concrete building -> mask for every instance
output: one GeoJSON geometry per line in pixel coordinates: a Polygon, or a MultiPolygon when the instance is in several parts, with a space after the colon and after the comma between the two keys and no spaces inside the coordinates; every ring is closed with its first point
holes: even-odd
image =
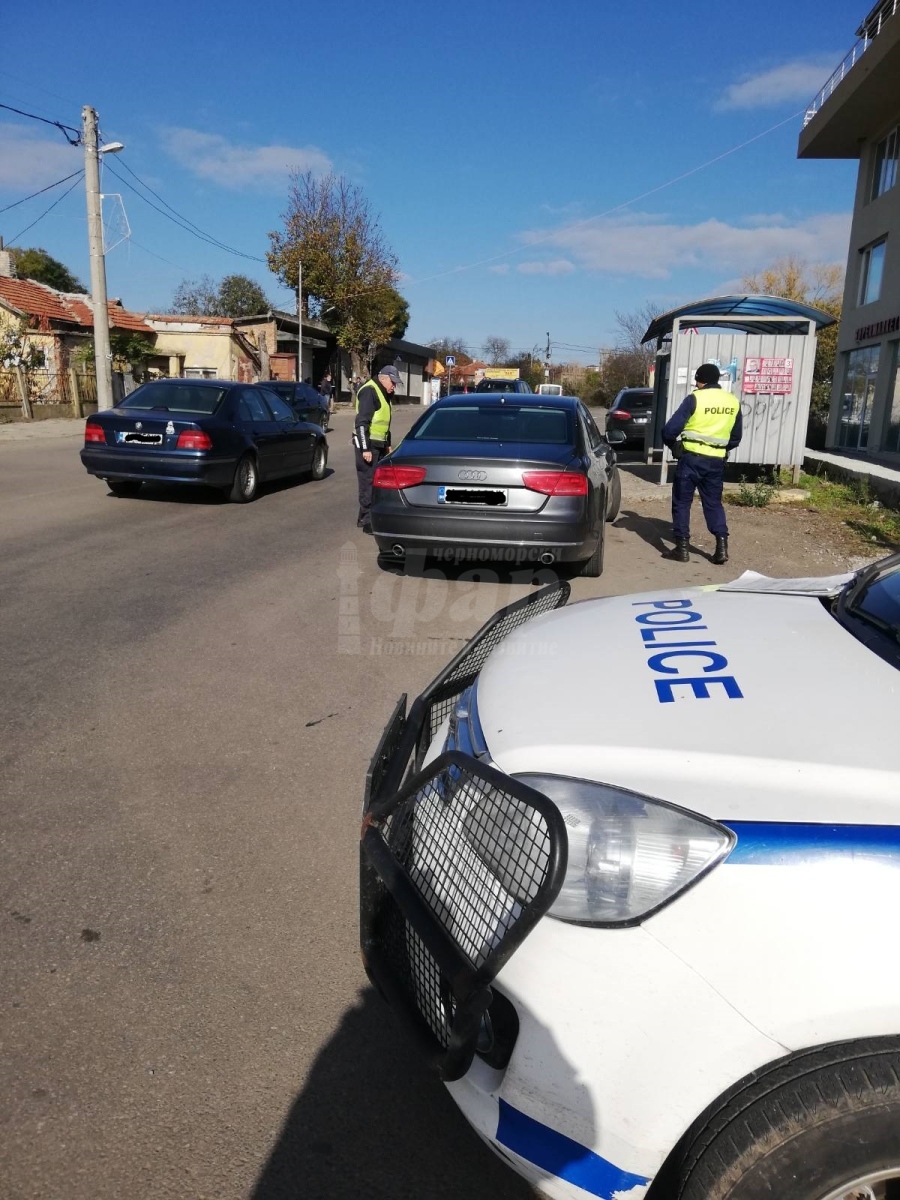
{"type": "Polygon", "coordinates": [[[857,42],[809,106],[797,149],[799,158],[858,159],[859,163],[841,323],[826,447],[894,462],[900,457],[900,190],[900,0],[881,0],[857,29],[857,42]]]}

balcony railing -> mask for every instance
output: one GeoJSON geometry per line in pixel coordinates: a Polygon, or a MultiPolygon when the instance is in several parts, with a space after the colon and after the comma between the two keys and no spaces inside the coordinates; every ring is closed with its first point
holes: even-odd
{"type": "Polygon", "coordinates": [[[808,124],[860,59],[881,31],[886,21],[900,12],[900,0],[882,0],[865,21],[859,32],[861,36],[808,106],[804,118],[804,127],[808,124]]]}

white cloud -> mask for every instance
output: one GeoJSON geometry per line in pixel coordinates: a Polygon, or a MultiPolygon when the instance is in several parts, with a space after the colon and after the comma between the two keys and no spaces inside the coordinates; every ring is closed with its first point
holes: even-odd
{"type": "Polygon", "coordinates": [[[719,110],[748,109],[776,107],[787,102],[802,102],[810,100],[829,78],[839,59],[839,55],[808,58],[799,58],[747,77],[729,86],[714,106],[719,110]]]}
{"type": "Polygon", "coordinates": [[[576,266],[596,272],[667,280],[678,270],[697,269],[729,275],[751,272],[768,265],[772,260],[789,254],[816,263],[845,261],[850,227],[850,213],[824,213],[789,222],[778,214],[769,224],[761,224],[758,215],[752,223],[732,224],[714,218],[691,226],[667,220],[650,220],[646,214],[597,221],[554,231],[531,231],[521,235],[528,245],[540,243],[567,255],[567,259],[522,263],[519,269],[529,273],[557,274],[574,270],[576,266]]]}
{"type": "Polygon", "coordinates": [[[290,170],[324,172],[330,169],[331,161],[324,152],[314,146],[296,147],[282,145],[244,146],[231,143],[223,136],[180,127],[162,129],[162,143],[169,154],[179,163],[199,176],[226,187],[240,188],[248,185],[267,186],[273,183],[283,183],[290,170]]]}
{"type": "Polygon", "coordinates": [[[0,124],[0,188],[30,190],[44,186],[82,168],[84,152],[67,144],[60,133],[51,138],[14,124],[0,124]]]}
{"type": "Polygon", "coordinates": [[[524,274],[540,274],[554,276],[569,274],[576,270],[575,264],[566,259],[555,259],[551,260],[526,261],[519,264],[517,270],[524,274]]]}

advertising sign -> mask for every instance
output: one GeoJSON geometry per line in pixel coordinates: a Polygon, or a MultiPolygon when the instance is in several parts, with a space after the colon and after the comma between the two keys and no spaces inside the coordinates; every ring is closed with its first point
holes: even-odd
{"type": "Polygon", "coordinates": [[[519,368],[503,367],[488,367],[484,369],[483,377],[487,379],[518,379],[520,375],[519,368]]]}
{"type": "Polygon", "coordinates": [[[773,357],[746,357],[744,363],[742,393],[750,394],[789,395],[793,389],[793,377],[794,359],[773,357]]]}

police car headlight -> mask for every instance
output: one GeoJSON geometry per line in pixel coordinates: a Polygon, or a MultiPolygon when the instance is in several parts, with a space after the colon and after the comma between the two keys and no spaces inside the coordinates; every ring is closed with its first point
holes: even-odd
{"type": "Polygon", "coordinates": [[[702,877],[728,854],[735,840],[733,832],[712,821],[663,802],[603,784],[547,775],[525,775],[518,777],[553,800],[563,815],[568,834],[568,866],[564,884],[548,915],[565,921],[593,925],[624,925],[636,923],[661,908],[702,877]]]}

